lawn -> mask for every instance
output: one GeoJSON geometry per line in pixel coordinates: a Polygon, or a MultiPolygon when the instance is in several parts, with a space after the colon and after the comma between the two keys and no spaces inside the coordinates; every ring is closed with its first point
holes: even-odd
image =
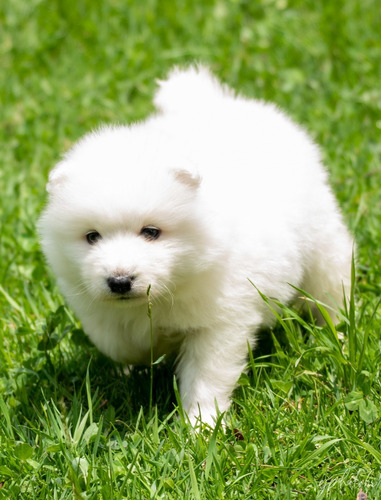
{"type": "Polygon", "coordinates": [[[315,1],[309,0],[206,0],[198,3],[187,0],[133,2],[129,0],[14,0],[0,4],[0,398],[0,498],[25,499],[220,499],[355,498],[361,490],[371,499],[381,498],[381,338],[381,124],[381,18],[378,0],[315,1]],[[338,326],[317,327],[284,306],[282,319],[272,331],[263,332],[258,348],[250,355],[248,373],[241,376],[224,430],[218,421],[216,428],[195,434],[185,421],[171,369],[161,364],[153,366],[153,406],[150,402],[151,382],[150,369],[136,369],[130,374],[98,353],[85,337],[79,323],[65,303],[42,256],[36,232],[36,221],[45,201],[47,173],[67,148],[87,131],[103,123],[130,123],[151,113],[155,79],[163,77],[174,64],[184,64],[197,60],[208,64],[216,75],[245,95],[275,102],[312,134],[321,148],[333,187],[358,247],[353,295],[338,326]]]}

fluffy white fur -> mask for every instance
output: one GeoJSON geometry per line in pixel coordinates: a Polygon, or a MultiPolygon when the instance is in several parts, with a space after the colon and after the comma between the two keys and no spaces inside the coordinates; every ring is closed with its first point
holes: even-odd
{"type": "Polygon", "coordinates": [[[257,290],[286,304],[296,299],[296,292],[290,283],[307,291],[317,299],[337,309],[341,306],[343,286],[349,289],[352,243],[327,180],[318,149],[304,132],[274,106],[241,97],[219,84],[204,67],[183,70],[176,69],[161,83],[155,98],[158,113],[143,122],[130,126],[106,127],[85,136],[51,172],[48,186],[49,201],[40,221],[43,249],[65,296],[81,320],[88,335],[101,351],[116,360],[128,363],[150,363],[150,328],[147,313],[147,287],[151,286],[155,358],[164,353],[178,352],[177,371],[183,405],[193,422],[201,412],[202,421],[211,423],[216,414],[216,403],[222,412],[228,408],[230,395],[246,363],[249,343],[254,347],[256,330],[273,323],[274,317],[257,290]],[[130,289],[112,291],[107,283],[109,278],[131,281],[130,289]],[[86,234],[94,230],[101,236],[92,244],[87,243],[86,234]],[[142,228],[159,228],[158,237],[150,238],[142,228]]]}

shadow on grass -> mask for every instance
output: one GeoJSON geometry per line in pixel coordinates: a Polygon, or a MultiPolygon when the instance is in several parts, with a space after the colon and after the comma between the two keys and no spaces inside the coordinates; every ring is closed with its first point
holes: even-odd
{"type": "MultiPolygon", "coordinates": [[[[26,420],[34,420],[34,414],[47,402],[51,400],[63,415],[72,412],[73,405],[82,413],[88,410],[90,397],[92,411],[95,419],[101,415],[113,426],[134,424],[140,412],[149,418],[150,380],[150,368],[141,366],[126,367],[107,358],[88,342],[83,333],[82,345],[67,339],[48,350],[38,352],[27,360],[22,368],[16,375],[16,389],[14,393],[16,411],[24,416],[26,420]],[[89,376],[90,396],[87,392],[86,382],[87,372],[89,376]]],[[[154,366],[153,379],[153,404],[160,419],[164,418],[172,411],[176,401],[173,385],[173,363],[169,360],[154,366]]]]}
{"type": "MultiPolygon", "coordinates": [[[[67,338],[50,349],[36,352],[28,358],[23,367],[16,375],[16,389],[14,393],[15,406],[14,410],[18,415],[22,415],[26,421],[35,421],[35,416],[47,402],[55,405],[63,417],[70,414],[75,421],[89,409],[89,397],[86,386],[86,378],[88,373],[92,411],[95,421],[102,416],[108,424],[115,427],[124,426],[134,426],[141,411],[149,420],[150,378],[150,368],[145,366],[133,366],[129,367],[116,363],[100,353],[87,339],[83,332],[78,335],[78,330],[73,329],[67,338]]],[[[153,405],[156,409],[159,420],[164,420],[173,410],[176,405],[176,398],[174,388],[174,359],[168,359],[154,366],[153,379],[153,405]]],[[[260,332],[256,349],[253,353],[255,357],[271,356],[275,352],[271,332],[267,330],[260,332]]]]}

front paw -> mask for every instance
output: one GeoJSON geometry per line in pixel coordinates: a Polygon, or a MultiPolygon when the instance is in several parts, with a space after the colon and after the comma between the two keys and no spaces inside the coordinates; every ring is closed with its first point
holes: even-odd
{"type": "Polygon", "coordinates": [[[217,404],[210,406],[204,406],[202,407],[201,408],[199,404],[191,406],[188,410],[185,410],[189,421],[191,425],[195,428],[207,427],[214,428],[221,424],[224,426],[223,420],[225,416],[225,412],[220,410],[217,404]]]}

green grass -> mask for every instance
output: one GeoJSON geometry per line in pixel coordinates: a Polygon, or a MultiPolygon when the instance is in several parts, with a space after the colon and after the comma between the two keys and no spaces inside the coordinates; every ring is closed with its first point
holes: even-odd
{"type": "Polygon", "coordinates": [[[381,497],[381,425],[380,421],[381,313],[378,307],[381,293],[381,61],[379,2],[375,0],[320,2],[309,0],[214,1],[194,2],[187,0],[162,1],[14,0],[0,4],[0,152],[0,498],[39,499],[87,498],[91,499],[342,498],[354,499],[361,489],[372,499],[381,497]],[[218,76],[246,95],[274,101],[307,129],[320,145],[331,174],[332,184],[358,245],[358,261],[354,288],[356,308],[352,300],[339,326],[316,327],[285,307],[282,322],[271,332],[266,332],[252,358],[248,375],[242,375],[229,416],[228,428],[195,434],[174,411],[179,399],[170,368],[155,364],[151,411],[150,369],[136,369],[128,377],[121,367],[104,358],[86,340],[78,322],[64,303],[43,260],[34,226],[45,199],[44,189],[48,171],[74,141],[99,123],[132,122],[150,114],[156,78],[164,76],[171,66],[196,60],[207,62],[218,76]]]}

